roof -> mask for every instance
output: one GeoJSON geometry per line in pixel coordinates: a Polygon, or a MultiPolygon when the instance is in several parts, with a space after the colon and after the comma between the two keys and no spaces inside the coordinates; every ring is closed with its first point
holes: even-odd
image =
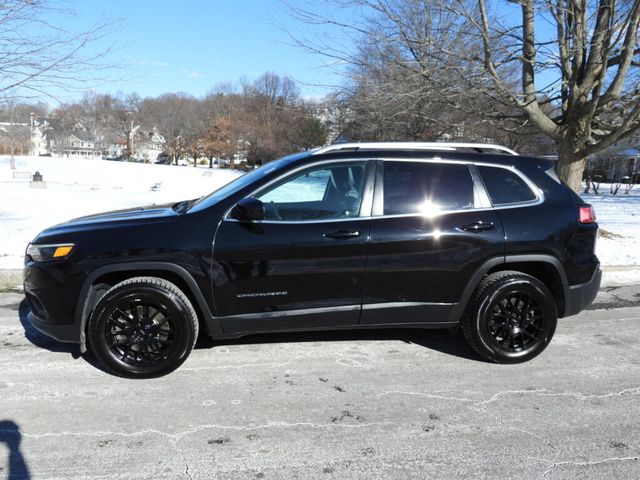
{"type": "Polygon", "coordinates": [[[472,153],[484,153],[505,154],[515,156],[519,154],[512,149],[500,145],[479,143],[441,142],[366,142],[364,143],[343,143],[335,144],[312,151],[312,155],[321,154],[336,151],[344,151],[348,150],[352,151],[375,150],[418,150],[441,151],[464,151],[472,153]]]}

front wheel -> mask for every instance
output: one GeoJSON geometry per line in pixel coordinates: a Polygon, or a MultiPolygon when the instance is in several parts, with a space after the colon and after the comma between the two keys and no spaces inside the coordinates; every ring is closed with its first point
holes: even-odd
{"type": "Polygon", "coordinates": [[[105,369],[117,375],[132,378],[143,378],[156,377],[169,373],[177,368],[184,362],[194,346],[198,333],[198,323],[197,316],[190,301],[178,287],[164,279],[153,277],[136,277],[124,281],[109,289],[99,301],[93,310],[88,323],[88,339],[94,353],[105,369]]]}
{"type": "Polygon", "coordinates": [[[543,351],[552,339],[557,323],[557,307],[552,294],[544,284],[534,277],[516,271],[503,271],[488,275],[482,280],[473,297],[461,322],[461,326],[468,342],[483,358],[496,363],[519,363],[532,359],[543,351]]]}

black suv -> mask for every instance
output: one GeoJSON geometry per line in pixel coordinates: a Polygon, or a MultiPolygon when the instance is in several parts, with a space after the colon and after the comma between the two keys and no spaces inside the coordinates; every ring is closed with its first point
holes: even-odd
{"type": "Polygon", "coordinates": [[[215,339],[232,338],[259,332],[395,327],[439,328],[460,326],[472,347],[487,360],[505,363],[523,362],[539,354],[552,339],[558,318],[575,314],[593,302],[602,276],[594,250],[598,228],[592,207],[557,179],[552,161],[518,156],[504,147],[473,144],[375,143],[371,144],[342,144],[281,158],[243,176],[207,196],[183,202],[112,212],[80,218],[43,231],[27,248],[24,275],[25,294],[31,311],[30,321],[38,330],[60,341],[80,343],[83,352],[89,346],[107,370],[129,377],[152,377],[170,372],[186,360],[201,329],[215,339]]]}

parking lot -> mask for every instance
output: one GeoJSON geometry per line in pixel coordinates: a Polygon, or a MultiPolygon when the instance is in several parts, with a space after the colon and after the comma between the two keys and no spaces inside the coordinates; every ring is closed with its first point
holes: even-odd
{"type": "Polygon", "coordinates": [[[484,363],[466,345],[463,338],[444,331],[387,331],[257,336],[218,345],[202,339],[186,363],[174,373],[161,379],[134,381],[109,376],[94,365],[90,357],[79,357],[74,346],[59,344],[38,334],[25,322],[26,310],[21,293],[0,293],[0,478],[195,478],[539,478],[640,478],[640,287],[610,288],[600,294],[593,309],[560,321],[556,335],[547,351],[529,363],[509,366],[484,363]]]}

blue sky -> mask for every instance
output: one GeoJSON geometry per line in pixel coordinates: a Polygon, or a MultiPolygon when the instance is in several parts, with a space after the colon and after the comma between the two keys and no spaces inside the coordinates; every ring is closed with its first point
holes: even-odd
{"type": "MultiPolygon", "coordinates": [[[[126,67],[115,75],[121,78],[90,86],[98,91],[111,93],[136,91],[143,96],[153,96],[168,92],[185,92],[201,97],[220,82],[233,82],[244,76],[253,79],[267,71],[290,76],[300,82],[301,93],[308,97],[318,97],[329,92],[331,88],[312,86],[319,84],[336,85],[340,80],[334,71],[322,66],[325,59],[308,53],[292,45],[288,35],[278,24],[291,32],[302,27],[287,17],[282,3],[276,0],[238,0],[234,1],[214,0],[205,1],[189,0],[174,1],[162,0],[70,0],[69,5],[75,12],[75,16],[58,19],[69,29],[82,28],[106,18],[116,19],[115,31],[105,43],[115,43],[116,50],[108,59],[110,63],[119,64],[126,67]]],[[[103,42],[94,48],[105,47],[103,42]]]]}
{"type": "MultiPolygon", "coordinates": [[[[118,66],[112,69],[108,79],[82,84],[87,89],[103,93],[136,92],[143,96],[154,96],[170,92],[184,92],[201,97],[221,83],[236,82],[242,77],[252,80],[269,70],[297,80],[302,95],[309,98],[320,98],[342,82],[335,68],[324,66],[331,62],[327,57],[311,54],[293,45],[287,33],[314,38],[319,33],[323,39],[339,49],[348,48],[351,43],[346,33],[303,24],[292,19],[287,12],[286,1],[298,6],[302,5],[327,14],[328,5],[309,0],[50,0],[66,6],[75,13],[48,18],[50,22],[71,31],[81,31],[98,22],[110,19],[114,22],[111,36],[89,47],[97,52],[113,44],[115,49],[104,62],[118,66]]],[[[520,12],[517,6],[500,3],[499,13],[506,23],[520,22],[520,12]]],[[[340,12],[347,24],[360,19],[356,9],[346,9],[340,12]]],[[[80,92],[52,92],[59,101],[78,99],[80,92]]],[[[541,20],[538,30],[548,33],[550,26],[541,20]]],[[[547,73],[542,75],[541,86],[553,76],[547,73]]]]}

